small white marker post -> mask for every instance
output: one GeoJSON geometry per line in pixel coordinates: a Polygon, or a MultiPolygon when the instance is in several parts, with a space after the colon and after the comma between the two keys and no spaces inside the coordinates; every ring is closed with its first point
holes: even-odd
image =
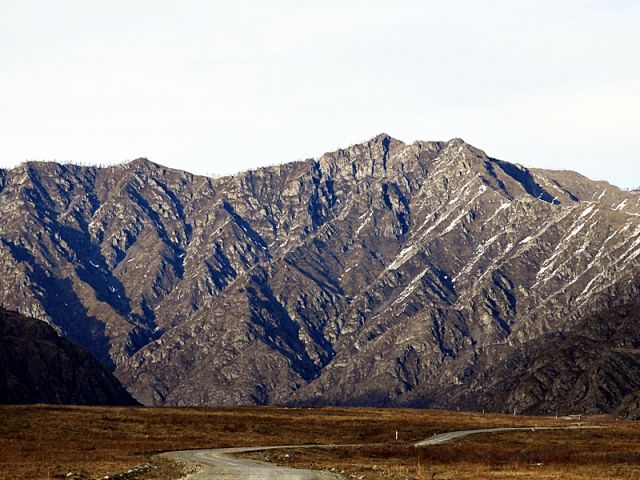
{"type": "Polygon", "coordinates": [[[397,442],[398,438],[398,432],[396,429],[395,434],[395,439],[397,442]]]}

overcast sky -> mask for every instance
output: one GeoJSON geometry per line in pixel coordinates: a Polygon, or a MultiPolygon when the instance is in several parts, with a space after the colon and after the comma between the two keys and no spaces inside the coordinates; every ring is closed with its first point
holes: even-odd
{"type": "Polygon", "coordinates": [[[570,169],[626,187],[640,185],[640,1],[562,2],[529,1],[459,2],[431,1],[196,1],[0,0],[0,165],[8,167],[27,159],[67,160],[89,163],[110,163],[145,156],[158,163],[198,173],[230,173],[249,168],[315,156],[385,132],[401,140],[446,140],[458,136],[495,157],[531,166],[570,169]]]}

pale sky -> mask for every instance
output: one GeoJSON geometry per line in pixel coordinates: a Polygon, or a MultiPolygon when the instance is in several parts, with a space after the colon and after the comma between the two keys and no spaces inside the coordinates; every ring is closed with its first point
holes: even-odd
{"type": "Polygon", "coordinates": [[[254,167],[306,158],[363,141],[383,131],[405,142],[460,137],[495,157],[533,167],[570,169],[625,187],[640,186],[640,1],[466,1],[202,1],[0,0],[0,166],[9,167],[27,159],[111,163],[144,156],[158,163],[196,173],[231,173],[254,167]]]}

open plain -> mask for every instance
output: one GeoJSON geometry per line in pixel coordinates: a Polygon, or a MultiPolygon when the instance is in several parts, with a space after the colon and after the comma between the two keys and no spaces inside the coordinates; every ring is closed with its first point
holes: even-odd
{"type": "Polygon", "coordinates": [[[195,470],[193,466],[170,461],[157,454],[175,450],[310,444],[327,445],[365,445],[356,447],[312,448],[261,451],[244,454],[250,458],[277,463],[288,467],[327,470],[344,478],[379,479],[451,479],[508,478],[631,479],[640,476],[640,425],[606,416],[571,419],[405,409],[299,408],[243,408],[221,409],[59,407],[37,406],[0,406],[0,478],[4,480],[69,479],[102,479],[106,477],[131,480],[178,479],[195,470]],[[473,435],[442,444],[416,447],[415,443],[440,433],[496,427],[530,427],[531,431],[499,432],[473,435]],[[573,430],[545,430],[535,427],[570,426],[575,424],[603,426],[608,428],[573,430]]]}

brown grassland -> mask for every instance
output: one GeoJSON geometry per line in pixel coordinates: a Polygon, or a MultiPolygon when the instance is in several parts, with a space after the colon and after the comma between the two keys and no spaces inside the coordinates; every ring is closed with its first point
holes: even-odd
{"type": "Polygon", "coordinates": [[[415,448],[412,443],[440,432],[498,426],[540,426],[565,425],[569,422],[548,417],[532,417],[406,409],[290,408],[256,408],[213,409],[65,407],[41,406],[0,406],[0,479],[25,480],[68,478],[96,479],[125,472],[135,466],[152,464],[152,469],[119,477],[134,479],[167,479],[180,477],[180,468],[153,457],[157,452],[193,448],[317,443],[322,444],[381,444],[376,446],[348,448],[295,450],[254,454],[278,463],[343,471],[346,478],[451,479],[511,478],[578,479],[623,479],[640,478],[640,426],[606,417],[589,418],[589,422],[609,426],[603,430],[545,431],[477,435],[448,445],[415,448]],[[395,430],[399,431],[399,442],[394,440],[395,430]]]}

